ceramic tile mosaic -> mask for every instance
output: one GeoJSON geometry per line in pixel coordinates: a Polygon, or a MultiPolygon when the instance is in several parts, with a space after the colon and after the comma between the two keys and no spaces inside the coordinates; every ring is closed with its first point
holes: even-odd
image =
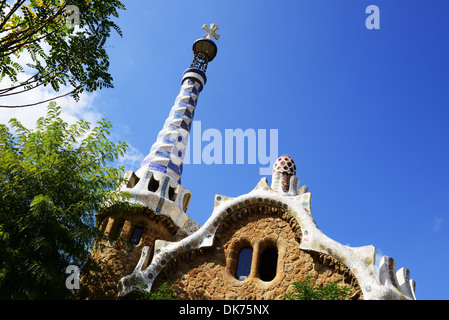
{"type": "MultiPolygon", "coordinates": [[[[141,283],[146,285],[149,292],[153,282],[169,261],[185,251],[212,246],[216,232],[225,218],[240,209],[258,203],[281,207],[297,220],[303,236],[299,249],[314,251],[329,255],[346,265],[357,279],[362,290],[364,299],[369,300],[398,299],[415,300],[414,290],[415,283],[410,277],[409,269],[402,268],[395,272],[395,264],[392,258],[383,256],[379,261],[375,247],[371,245],[355,248],[343,245],[326,236],[317,226],[311,214],[311,192],[300,193],[297,185],[297,190],[290,195],[282,190],[276,190],[269,186],[266,178],[262,178],[252,191],[236,198],[219,195],[215,195],[214,208],[210,217],[201,228],[186,238],[174,242],[157,240],[155,244],[155,251],[152,261],[146,268],[142,270],[148,248],[142,252],[142,255],[133,273],[121,279],[118,286],[119,294],[123,296],[132,291],[137,284],[141,283]]],[[[279,172],[273,171],[273,179],[279,172]]],[[[305,190],[302,186],[300,189],[305,190]]]]}
{"type": "Polygon", "coordinates": [[[198,97],[207,80],[206,75],[200,70],[189,68],[183,74],[180,91],[162,129],[159,133],[156,141],[151,148],[149,153],[144,159],[140,169],[136,172],[126,172],[125,177],[135,176],[134,181],[138,181],[133,185],[123,185],[120,190],[128,192],[132,195],[130,202],[141,204],[153,209],[155,213],[165,215],[171,218],[176,225],[180,228],[175,238],[179,239],[191,234],[200,228],[199,224],[185,214],[192,194],[180,184],[183,167],[183,160],[191,126],[194,115],[198,97]]]}
{"type": "Polygon", "coordinates": [[[206,75],[199,70],[189,69],[184,74],[180,91],[162,129],[159,134],[156,141],[151,148],[149,153],[144,159],[141,166],[148,168],[148,170],[161,172],[166,174],[172,178],[180,184],[183,167],[183,160],[191,126],[197,103],[198,97],[206,81],[206,75]]]}
{"type": "MultiPolygon", "coordinates": [[[[376,253],[376,248],[372,245],[355,248],[343,245],[326,236],[317,226],[312,216],[311,205],[311,195],[306,186],[299,187],[299,180],[296,174],[296,166],[292,158],[286,155],[279,158],[274,165],[271,187],[266,178],[262,178],[251,192],[234,198],[221,195],[215,195],[213,211],[209,219],[201,226],[185,214],[191,194],[181,184],[183,158],[199,94],[207,81],[205,73],[195,68],[188,68],[183,75],[181,89],[166,121],[147,157],[143,160],[141,168],[135,173],[127,173],[129,177],[135,176],[133,184],[122,188],[132,194],[132,201],[140,203],[153,209],[156,213],[169,216],[180,229],[173,241],[156,240],[154,246],[154,254],[148,265],[144,268],[149,252],[149,246],[143,247],[140,259],[132,273],[120,279],[118,286],[119,295],[124,296],[135,289],[137,285],[146,285],[146,290],[150,291],[153,283],[159,274],[170,261],[182,253],[204,247],[212,247],[218,229],[227,217],[233,218],[228,220],[236,220],[237,216],[232,216],[241,209],[256,204],[262,204],[283,209],[290,219],[295,219],[300,227],[302,238],[298,249],[318,252],[331,256],[348,267],[357,279],[365,299],[405,299],[414,300],[415,282],[411,279],[409,270],[403,267],[396,272],[394,259],[385,256],[380,259],[376,253]],[[177,193],[174,201],[170,200],[170,190],[177,193]],[[152,191],[148,190],[150,183],[153,187],[152,191]]],[[[211,25],[209,39],[213,29],[219,29],[211,25]]]]}

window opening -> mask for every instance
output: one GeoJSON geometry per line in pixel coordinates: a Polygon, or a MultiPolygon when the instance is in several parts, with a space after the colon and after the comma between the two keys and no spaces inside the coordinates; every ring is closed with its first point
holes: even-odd
{"type": "Polygon", "coordinates": [[[242,249],[239,254],[238,261],[236,276],[237,279],[242,280],[246,279],[249,276],[251,268],[252,256],[252,249],[247,247],[242,249]]]}
{"type": "Polygon", "coordinates": [[[159,186],[159,181],[155,179],[153,175],[152,175],[149,182],[148,186],[148,190],[152,192],[156,192],[158,190],[159,186]]]}
{"type": "Polygon", "coordinates": [[[176,199],[177,195],[175,191],[175,188],[174,188],[170,186],[169,189],[169,200],[170,200],[174,202],[176,199]]]}
{"type": "Polygon", "coordinates": [[[137,225],[135,226],[130,239],[131,242],[137,245],[140,241],[143,231],[143,225],[137,225]]]}
{"type": "Polygon", "coordinates": [[[106,218],[106,220],[105,218],[101,224],[100,231],[102,233],[106,232],[105,231],[106,227],[108,223],[109,218],[106,218]]]}
{"type": "Polygon", "coordinates": [[[276,247],[268,247],[263,250],[260,256],[259,265],[259,278],[263,281],[270,281],[274,279],[276,275],[277,268],[278,254],[276,247]]]}
{"type": "Polygon", "coordinates": [[[188,208],[189,203],[191,198],[191,194],[189,193],[185,193],[182,200],[183,207],[183,211],[186,212],[188,208]]]}
{"type": "Polygon", "coordinates": [[[117,240],[119,237],[121,233],[122,229],[124,225],[124,221],[121,221],[117,226],[114,233],[113,238],[113,240],[117,240]]]}
{"type": "Polygon", "coordinates": [[[137,177],[133,171],[131,175],[131,176],[128,181],[127,186],[127,188],[132,188],[139,182],[140,178],[137,177]]]}

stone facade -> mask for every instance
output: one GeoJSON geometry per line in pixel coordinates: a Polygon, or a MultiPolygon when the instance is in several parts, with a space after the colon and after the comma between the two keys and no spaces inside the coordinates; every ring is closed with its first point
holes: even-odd
{"type": "MultiPolygon", "coordinates": [[[[295,281],[304,280],[308,275],[312,276],[317,284],[326,284],[334,281],[351,288],[350,299],[362,299],[363,296],[357,281],[349,269],[338,261],[327,255],[299,249],[299,244],[301,240],[301,230],[297,222],[284,210],[266,205],[255,205],[241,210],[229,217],[242,217],[238,219],[227,218],[216,233],[214,245],[209,248],[186,252],[170,262],[156,280],[154,285],[157,287],[160,283],[165,282],[172,284],[179,296],[183,299],[285,299],[285,294],[292,289],[291,283],[295,281]],[[260,257],[266,247],[273,247],[278,251],[275,277],[269,281],[262,281],[259,276],[259,269],[263,267],[260,257]],[[243,280],[237,279],[236,274],[240,250],[245,247],[249,247],[253,250],[250,276],[243,280]]],[[[269,263],[274,261],[265,261],[269,263]]]]}
{"type": "Polygon", "coordinates": [[[142,286],[149,292],[164,282],[171,283],[182,299],[284,299],[293,282],[303,280],[310,275],[318,285],[336,282],[349,287],[351,291],[350,299],[414,299],[415,284],[405,267],[396,272],[394,260],[389,257],[378,258],[375,247],[370,245],[356,248],[343,245],[325,235],[316,225],[311,212],[311,196],[306,185],[300,187],[293,159],[285,154],[274,163],[270,186],[266,178],[262,178],[252,191],[234,198],[221,195],[215,195],[213,211],[202,227],[186,214],[191,193],[181,185],[184,156],[198,97],[207,80],[205,73],[208,63],[216,56],[217,48],[211,37],[219,26],[203,27],[208,33],[208,38],[195,41],[193,48],[194,60],[182,77],[181,88],[170,113],[156,141],[138,171],[125,173],[126,182],[119,189],[131,195],[129,208],[108,207],[97,218],[106,238],[97,240],[90,257],[95,268],[87,268],[81,282],[90,297],[96,299],[132,298],[137,288],[142,286]],[[245,261],[245,275],[240,269],[245,261]]]}
{"type": "Polygon", "coordinates": [[[144,247],[140,258],[133,272],[119,280],[118,287],[119,297],[125,297],[134,291],[137,285],[144,285],[149,292],[163,282],[171,283],[181,297],[188,299],[282,299],[289,290],[291,283],[312,276],[318,284],[337,282],[351,287],[351,299],[414,299],[414,281],[410,279],[408,269],[402,268],[397,271],[393,258],[383,256],[379,259],[374,246],[352,247],[343,245],[328,237],[317,227],[311,212],[311,195],[305,186],[299,187],[299,180],[295,174],[291,176],[288,188],[280,183],[276,176],[279,172],[274,172],[271,187],[266,178],[262,179],[251,192],[235,198],[219,195],[215,196],[214,209],[210,217],[200,229],[189,236],[176,241],[156,240],[151,261],[147,266],[149,248],[144,247]],[[265,247],[275,247],[277,256],[275,276],[267,281],[262,281],[259,276],[264,265],[261,258],[265,247]],[[246,280],[236,276],[236,269],[239,263],[240,250],[245,247],[252,248],[251,270],[246,280]]]}
{"type": "MultiPolygon", "coordinates": [[[[94,299],[116,299],[118,294],[117,289],[117,284],[119,279],[131,273],[139,260],[143,247],[148,247],[151,253],[156,239],[172,240],[178,229],[168,217],[161,215],[157,215],[150,209],[141,207],[110,214],[106,212],[96,217],[100,226],[100,230],[104,232],[105,237],[97,240],[91,252],[87,266],[89,271],[82,274],[81,281],[83,289],[82,296],[94,299]],[[137,243],[133,243],[131,238],[136,227],[143,229],[140,238],[137,243]]],[[[146,263],[152,258],[150,254],[146,263]]],[[[114,210],[111,207],[109,211],[114,210]]]]}

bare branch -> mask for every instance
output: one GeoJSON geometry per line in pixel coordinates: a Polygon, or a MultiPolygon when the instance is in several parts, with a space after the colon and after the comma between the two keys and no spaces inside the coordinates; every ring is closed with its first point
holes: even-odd
{"type": "Polygon", "coordinates": [[[63,73],[68,69],[64,68],[59,71],[50,75],[49,73],[42,75],[41,77],[37,78],[36,77],[41,73],[37,71],[37,73],[26,80],[15,86],[8,88],[0,89],[0,97],[3,97],[17,94],[25,92],[33,89],[45,83],[46,82],[45,78],[53,78],[63,73]],[[6,93],[18,88],[23,87],[26,85],[30,85],[34,83],[40,81],[44,81],[30,88],[21,91],[10,93],[6,93]],[[34,78],[35,78],[37,79],[31,80],[34,78]]]}
{"type": "Polygon", "coordinates": [[[25,85],[30,84],[38,80],[36,80],[36,79],[30,82],[30,80],[36,77],[41,73],[39,72],[38,72],[26,80],[15,86],[10,86],[12,87],[0,89],[0,97],[4,92],[8,92],[20,87],[24,86],[25,85]]]}
{"type": "Polygon", "coordinates": [[[52,98],[35,103],[34,103],[23,105],[10,106],[0,105],[0,108],[18,108],[34,106],[40,104],[44,103],[61,98],[70,94],[71,94],[77,90],[79,88],[77,88],[65,94],[52,98]]]}
{"type": "MultiPolygon", "coordinates": [[[[14,92],[5,94],[0,94],[0,97],[10,96],[12,95],[21,94],[21,93],[29,91],[38,87],[42,85],[44,83],[39,83],[41,84],[38,84],[30,88],[24,89],[21,91],[14,92]]],[[[17,86],[20,87],[22,86],[17,86]]],[[[37,81],[36,79],[35,81],[37,81]]]]}

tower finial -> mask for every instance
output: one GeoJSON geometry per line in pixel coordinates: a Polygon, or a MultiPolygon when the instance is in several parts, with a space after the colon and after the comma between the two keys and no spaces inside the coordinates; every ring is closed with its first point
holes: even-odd
{"type": "Polygon", "coordinates": [[[217,46],[211,38],[214,37],[217,41],[221,36],[215,33],[219,28],[217,24],[210,24],[210,28],[205,23],[202,28],[207,32],[203,37],[195,41],[193,45],[193,52],[194,58],[192,62],[190,67],[196,69],[206,72],[208,63],[212,61],[215,57],[217,53],[217,46]]]}
{"type": "Polygon", "coordinates": [[[221,35],[216,34],[216,32],[215,31],[219,29],[218,25],[216,24],[210,24],[210,27],[208,27],[205,23],[202,28],[204,30],[208,33],[203,36],[203,37],[210,40],[211,40],[212,35],[216,40],[219,40],[220,36],[221,35]]]}

